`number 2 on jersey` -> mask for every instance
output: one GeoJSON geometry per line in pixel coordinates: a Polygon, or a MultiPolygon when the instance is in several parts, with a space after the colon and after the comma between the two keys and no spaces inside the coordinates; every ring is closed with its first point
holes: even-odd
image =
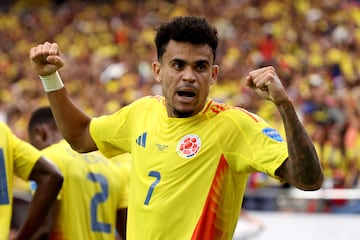
{"type": "Polygon", "coordinates": [[[144,202],[144,205],[148,205],[153,192],[155,187],[159,182],[161,178],[161,176],[159,172],[157,171],[150,171],[148,175],[149,176],[151,177],[155,177],[155,181],[150,185],[146,198],[144,202]]]}
{"type": "Polygon", "coordinates": [[[99,205],[107,200],[109,192],[107,179],[102,175],[93,173],[88,173],[87,178],[93,182],[95,183],[99,183],[101,187],[101,192],[98,192],[92,197],[91,202],[90,208],[91,222],[91,227],[92,231],[110,233],[111,231],[111,224],[99,222],[97,219],[97,210],[99,205]]]}

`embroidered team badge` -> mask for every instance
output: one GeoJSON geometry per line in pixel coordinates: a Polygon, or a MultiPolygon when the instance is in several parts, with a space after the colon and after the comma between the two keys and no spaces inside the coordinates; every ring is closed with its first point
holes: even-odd
{"type": "Polygon", "coordinates": [[[189,135],[184,136],[179,142],[177,146],[176,150],[180,157],[188,159],[194,157],[199,151],[201,146],[201,142],[199,137],[197,135],[193,134],[189,134],[189,135]]]}
{"type": "Polygon", "coordinates": [[[283,139],[277,130],[272,128],[264,128],[262,131],[265,135],[276,141],[281,142],[283,141],[283,139]]]}

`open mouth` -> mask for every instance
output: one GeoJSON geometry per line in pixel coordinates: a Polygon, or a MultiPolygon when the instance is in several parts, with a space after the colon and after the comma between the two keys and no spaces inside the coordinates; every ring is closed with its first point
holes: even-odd
{"type": "Polygon", "coordinates": [[[195,97],[195,93],[194,92],[186,91],[178,91],[177,94],[181,97],[195,97]]]}
{"type": "Polygon", "coordinates": [[[182,91],[177,91],[178,101],[181,103],[186,104],[190,104],[195,98],[196,97],[196,93],[192,91],[188,91],[180,90],[182,91]]]}

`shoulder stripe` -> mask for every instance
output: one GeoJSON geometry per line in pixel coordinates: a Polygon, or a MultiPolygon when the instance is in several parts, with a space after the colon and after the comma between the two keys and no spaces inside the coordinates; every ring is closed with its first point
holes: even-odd
{"type": "Polygon", "coordinates": [[[252,118],[255,122],[259,122],[259,121],[253,114],[242,108],[237,108],[240,110],[245,113],[252,118]]]}
{"type": "Polygon", "coordinates": [[[204,109],[202,113],[206,113],[207,111],[210,107],[213,102],[214,101],[210,100],[204,109]]]}

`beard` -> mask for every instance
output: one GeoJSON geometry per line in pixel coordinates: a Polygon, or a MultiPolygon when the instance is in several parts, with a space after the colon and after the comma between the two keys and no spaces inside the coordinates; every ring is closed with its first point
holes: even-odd
{"type": "Polygon", "coordinates": [[[187,112],[182,111],[178,111],[178,110],[174,108],[173,111],[174,115],[179,118],[185,118],[193,116],[194,111],[185,111],[187,112]]]}

